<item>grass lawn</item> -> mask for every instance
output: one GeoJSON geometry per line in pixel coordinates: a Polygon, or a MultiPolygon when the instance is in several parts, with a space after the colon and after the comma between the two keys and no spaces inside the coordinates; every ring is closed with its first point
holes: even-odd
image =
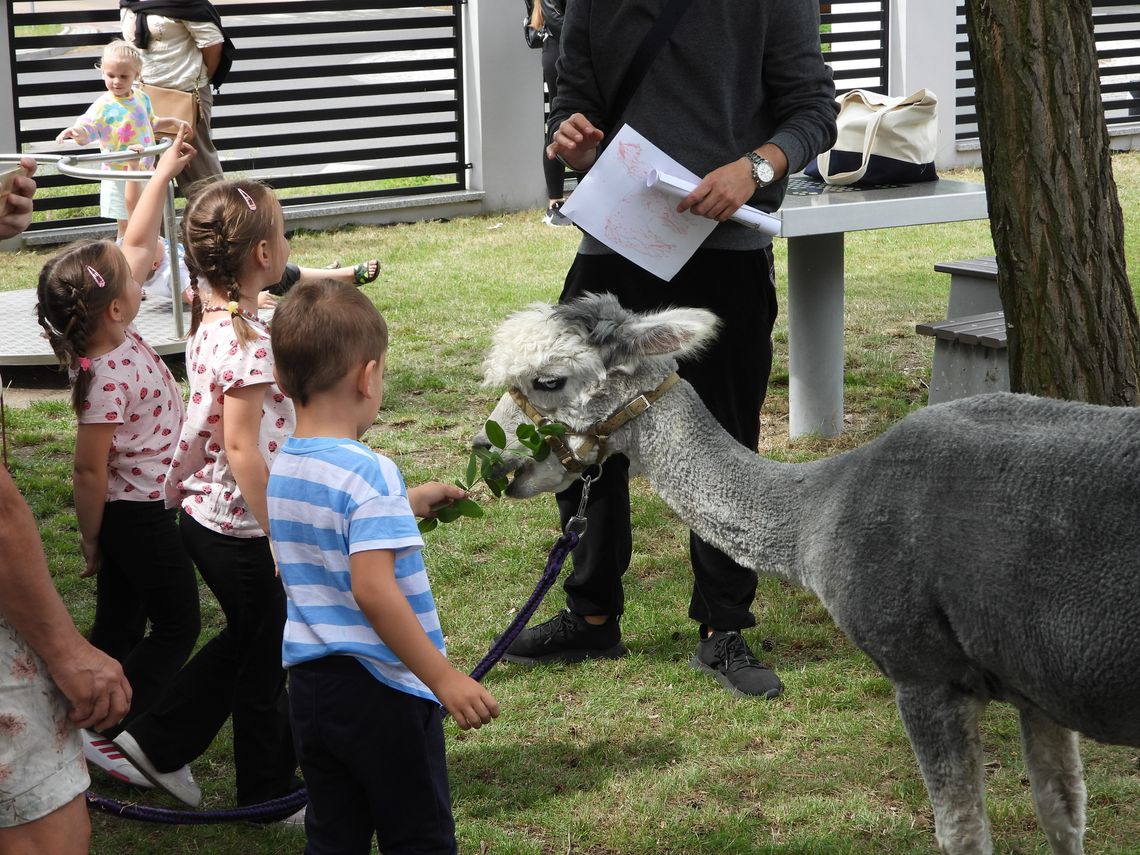
{"type": "MultiPolygon", "coordinates": [[[[776,701],[739,701],[687,665],[697,639],[686,613],[690,584],[686,530],[640,480],[634,484],[635,557],[628,573],[624,638],[632,653],[626,660],[530,670],[500,665],[485,680],[504,712],[492,726],[468,735],[446,725],[460,853],[634,855],[669,853],[935,853],[931,810],[886,679],[841,635],[813,596],[763,578],[755,605],[758,627],[745,633],[754,650],[781,674],[788,691],[776,701]]],[[[506,314],[533,301],[555,301],[577,243],[577,230],[544,228],[539,210],[514,214],[293,236],[293,260],[315,266],[376,256],[384,260],[380,279],[365,289],[388,319],[392,339],[384,407],[366,441],[396,459],[410,483],[461,476],[470,438],[502,391],[480,387],[480,364],[493,329],[506,314]]],[[[949,278],[932,270],[934,263],[993,253],[987,222],[853,233],[847,237],[846,432],[838,439],[787,439],[788,382],[786,318],[776,325],[776,363],[763,417],[763,453],[782,459],[811,460],[863,443],[926,400],[932,341],[914,334],[914,323],[944,317],[949,278]]],[[[427,535],[426,555],[452,660],[471,668],[531,591],[557,532],[557,513],[549,496],[519,503],[479,496],[488,516],[444,526],[427,535]]],[[[57,584],[81,629],[90,625],[93,583],[78,578],[81,562],[69,483],[74,420],[65,403],[44,402],[8,414],[11,467],[39,522],[57,584]]],[[[239,825],[213,827],[145,825],[94,814],[93,852],[111,855],[186,855],[190,853],[300,853],[304,844],[299,833],[239,825]]],[[[1011,708],[994,705],[983,720],[988,802],[997,852],[1047,853],[1035,819],[1019,751],[1017,719],[1011,708]]],[[[1088,853],[1140,853],[1140,751],[1083,742],[1089,798],[1088,853]]],[[[233,773],[228,728],[193,766],[210,810],[233,804],[233,773]]],[[[1114,160],[1129,237],[1126,259],[1137,269],[1140,156],[1127,153],[1114,160]]],[[[8,253],[0,270],[0,288],[32,287],[47,252],[8,253]]],[[[174,802],[115,783],[94,771],[95,789],[106,795],[174,807],[174,802]]],[[[204,637],[219,625],[218,609],[203,586],[204,637]]],[[[542,621],[563,604],[556,589],[535,618],[542,621]]],[[[786,244],[776,242],[780,282],[785,284],[786,244]]]]}

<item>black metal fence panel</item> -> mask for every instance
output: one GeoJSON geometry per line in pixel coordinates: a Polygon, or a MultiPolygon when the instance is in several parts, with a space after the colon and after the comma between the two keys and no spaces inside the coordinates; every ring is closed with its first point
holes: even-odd
{"type": "Polygon", "coordinates": [[[833,69],[837,92],[841,93],[857,88],[885,94],[888,90],[889,44],[889,0],[833,0],[829,3],[821,3],[821,41],[825,60],[833,69]]]}
{"type": "MultiPolygon", "coordinates": [[[[262,0],[258,2],[221,2],[217,4],[226,32],[238,50],[232,70],[215,98],[211,130],[227,174],[258,178],[275,187],[287,206],[466,189],[461,1],[426,6],[398,0],[262,0]]],[[[22,151],[61,152],[53,140],[103,92],[102,80],[94,65],[104,44],[120,35],[118,4],[104,0],[4,0],[8,5],[17,141],[22,151]]],[[[50,217],[32,228],[85,225],[98,222],[98,186],[59,175],[44,174],[36,208],[50,217]]]]}
{"type": "MultiPolygon", "coordinates": [[[[1140,123],[1140,3],[1123,0],[1099,0],[1092,6],[1092,13],[1099,71],[1099,79],[1106,124],[1111,128],[1117,125],[1140,123]]],[[[957,79],[955,137],[960,141],[977,139],[978,131],[973,70],[969,52],[965,5],[957,5],[956,35],[957,79]]]]}

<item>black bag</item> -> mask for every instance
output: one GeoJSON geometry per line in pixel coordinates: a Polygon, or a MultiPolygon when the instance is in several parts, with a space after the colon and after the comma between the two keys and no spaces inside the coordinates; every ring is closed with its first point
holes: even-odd
{"type": "Polygon", "coordinates": [[[524,38],[528,47],[534,49],[540,49],[544,41],[544,30],[536,30],[531,26],[529,16],[524,17],[523,25],[524,38]]]}
{"type": "Polygon", "coordinates": [[[528,48],[535,49],[541,49],[545,38],[546,32],[544,28],[536,30],[530,23],[533,11],[533,0],[524,0],[524,4],[526,12],[523,22],[524,39],[528,48]]]}

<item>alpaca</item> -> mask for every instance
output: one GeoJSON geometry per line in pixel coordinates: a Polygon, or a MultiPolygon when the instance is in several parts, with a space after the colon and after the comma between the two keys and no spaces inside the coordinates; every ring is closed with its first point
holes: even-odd
{"type": "MultiPolygon", "coordinates": [[[[827,459],[793,465],[770,461],[740,446],[715,422],[690,385],[682,380],[595,447],[580,436],[671,375],[679,358],[694,354],[715,335],[716,317],[704,310],[679,308],[641,315],[625,311],[612,296],[590,295],[566,306],[532,306],[509,317],[496,332],[485,366],[485,385],[517,389],[542,416],[568,426],[567,443],[590,459],[623,452],[688,526],[740,563],[806,588],[820,599],[843,632],[870,657],[895,686],[897,705],[933,805],[936,841],[943,853],[991,853],[992,846],[983,793],[983,761],[977,720],[989,700],[1008,701],[1019,709],[1023,753],[1039,823],[1054,853],[1082,853],[1086,797],[1077,733],[1108,743],[1140,746],[1140,555],[1133,535],[1140,515],[1140,409],[1102,407],[998,392],[916,410],[874,441],[827,459]]],[[[503,468],[513,477],[506,494],[519,498],[567,487],[574,479],[553,454],[541,461],[507,451],[503,468]]],[[[508,393],[490,416],[510,432],[528,418],[508,393]]]]}

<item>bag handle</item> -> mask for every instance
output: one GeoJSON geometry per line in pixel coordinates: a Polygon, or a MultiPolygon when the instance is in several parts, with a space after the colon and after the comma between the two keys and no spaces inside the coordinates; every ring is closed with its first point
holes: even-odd
{"type": "MultiPolygon", "coordinates": [[[[878,105],[882,108],[875,110],[865,130],[862,148],[862,161],[859,167],[849,172],[829,174],[831,149],[817,156],[817,167],[825,183],[835,186],[844,186],[856,183],[864,177],[869,166],[871,151],[880,124],[887,113],[902,108],[921,103],[927,96],[926,90],[920,90],[910,96],[898,99],[896,103],[889,105],[878,105]]],[[[867,101],[862,96],[862,90],[852,90],[848,96],[858,93],[861,100],[867,101]]]]}

